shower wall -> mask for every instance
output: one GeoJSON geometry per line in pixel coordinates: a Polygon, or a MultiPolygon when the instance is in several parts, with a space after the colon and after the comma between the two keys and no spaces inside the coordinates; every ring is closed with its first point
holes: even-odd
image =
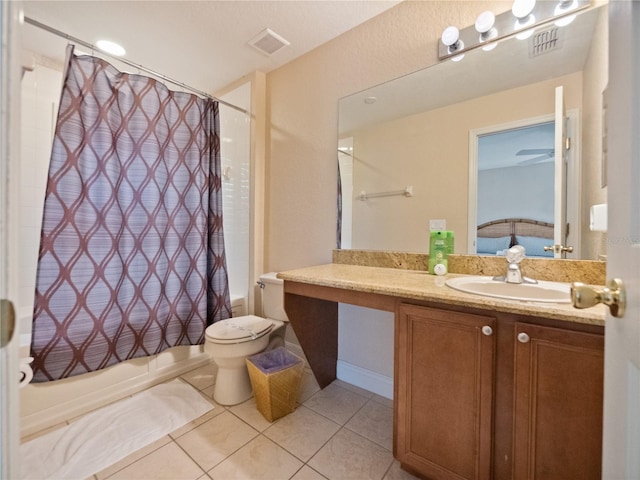
{"type": "Polygon", "coordinates": [[[39,58],[37,63],[28,62],[33,66],[31,71],[23,71],[21,99],[22,106],[21,117],[21,152],[20,179],[20,223],[19,296],[17,308],[21,346],[30,344],[37,261],[40,238],[42,217],[50,154],[62,82],[62,66],[48,61],[44,58],[39,58]]]}
{"type": "MultiPolygon", "coordinates": [[[[20,181],[20,284],[18,309],[21,350],[22,358],[29,355],[38,250],[49,161],[62,80],[62,66],[44,57],[27,55],[29,71],[25,71],[22,83],[22,147],[20,181]]],[[[155,356],[131,360],[100,371],[53,382],[30,384],[20,390],[21,428],[22,435],[30,434],[136,392],[196,367],[209,363],[209,356],[203,352],[202,346],[174,347],[155,356]]],[[[222,170],[223,176],[223,213],[230,288],[233,306],[243,305],[238,311],[242,313],[246,310],[249,286],[250,210],[250,132],[249,115],[221,105],[220,114],[222,170]]],[[[247,83],[226,95],[225,99],[248,110],[251,86],[247,83]]]]}
{"type": "MultiPolygon", "coordinates": [[[[229,275],[229,285],[232,298],[247,298],[249,291],[250,227],[250,189],[251,181],[250,158],[250,134],[251,120],[248,114],[220,103],[220,126],[223,193],[223,225],[225,237],[225,246],[229,275]]],[[[222,100],[250,111],[251,84],[247,82],[223,96],[222,100]]]]}

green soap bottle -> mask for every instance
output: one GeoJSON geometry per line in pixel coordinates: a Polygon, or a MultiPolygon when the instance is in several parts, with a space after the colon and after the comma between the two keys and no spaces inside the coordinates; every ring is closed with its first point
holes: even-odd
{"type": "Polygon", "coordinates": [[[447,266],[447,258],[449,247],[447,231],[430,231],[430,246],[429,251],[428,272],[431,274],[435,274],[434,269],[436,265],[441,264],[446,268],[447,266]]]}

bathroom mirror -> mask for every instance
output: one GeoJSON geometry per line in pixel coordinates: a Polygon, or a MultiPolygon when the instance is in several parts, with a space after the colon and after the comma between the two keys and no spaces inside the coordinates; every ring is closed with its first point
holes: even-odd
{"type": "MultiPolygon", "coordinates": [[[[556,87],[563,86],[565,107],[572,119],[569,125],[571,144],[568,166],[567,210],[570,235],[568,244],[573,245],[577,253],[566,258],[597,259],[602,235],[588,230],[589,205],[606,202],[606,194],[601,185],[602,93],[607,83],[607,6],[603,5],[583,11],[570,25],[559,27],[552,23],[541,27],[528,39],[507,38],[488,51],[477,49],[469,52],[458,62],[449,60],[346,97],[339,100],[339,156],[342,207],[341,248],[427,252],[430,220],[446,220],[446,229],[455,231],[455,253],[470,253],[476,251],[469,238],[470,224],[474,226],[478,194],[476,188],[478,176],[474,135],[501,127],[553,120],[556,87]]],[[[529,169],[517,167],[542,162],[541,154],[522,155],[523,150],[540,151],[554,148],[545,143],[520,145],[517,150],[494,154],[498,163],[508,160],[515,163],[509,178],[493,187],[495,194],[508,206],[524,198],[524,204],[534,205],[549,199],[540,197],[540,192],[526,193],[531,181],[529,169]]],[[[528,212],[510,211],[507,217],[528,218],[528,212]]]]}

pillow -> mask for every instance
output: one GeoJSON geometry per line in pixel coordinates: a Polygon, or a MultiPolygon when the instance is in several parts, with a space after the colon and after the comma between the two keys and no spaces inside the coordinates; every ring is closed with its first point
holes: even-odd
{"type": "Polygon", "coordinates": [[[498,237],[494,238],[488,237],[477,237],[476,246],[476,250],[478,254],[487,254],[496,255],[498,251],[501,252],[505,249],[509,249],[510,240],[510,236],[506,236],[502,237],[498,237]]]}
{"type": "Polygon", "coordinates": [[[525,254],[529,257],[553,257],[553,251],[544,252],[544,246],[550,246],[554,244],[553,239],[529,236],[516,236],[517,244],[524,246],[526,251],[525,254]]]}

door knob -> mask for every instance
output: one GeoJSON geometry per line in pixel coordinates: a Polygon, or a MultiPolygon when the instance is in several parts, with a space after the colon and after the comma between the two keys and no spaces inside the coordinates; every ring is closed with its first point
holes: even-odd
{"type": "Polygon", "coordinates": [[[528,334],[524,332],[522,332],[517,335],[517,340],[521,343],[528,343],[530,340],[530,338],[528,334]]]}
{"type": "Polygon", "coordinates": [[[492,328],[489,326],[487,325],[482,327],[482,333],[486,336],[491,336],[493,332],[492,328]]]}
{"type": "Polygon", "coordinates": [[[626,295],[624,286],[622,280],[618,279],[613,279],[608,282],[607,287],[595,287],[584,284],[580,282],[574,282],[571,286],[571,295],[573,306],[580,309],[591,307],[599,303],[603,303],[609,307],[611,315],[618,318],[624,317],[626,303],[626,295]]]}
{"type": "Polygon", "coordinates": [[[12,302],[6,299],[0,299],[0,318],[1,322],[0,335],[0,347],[6,346],[12,339],[15,328],[15,310],[12,302]]]}
{"type": "Polygon", "coordinates": [[[548,251],[552,251],[555,253],[572,253],[573,251],[573,247],[571,246],[566,247],[562,245],[553,245],[551,246],[544,246],[543,248],[545,252],[548,251]]]}

